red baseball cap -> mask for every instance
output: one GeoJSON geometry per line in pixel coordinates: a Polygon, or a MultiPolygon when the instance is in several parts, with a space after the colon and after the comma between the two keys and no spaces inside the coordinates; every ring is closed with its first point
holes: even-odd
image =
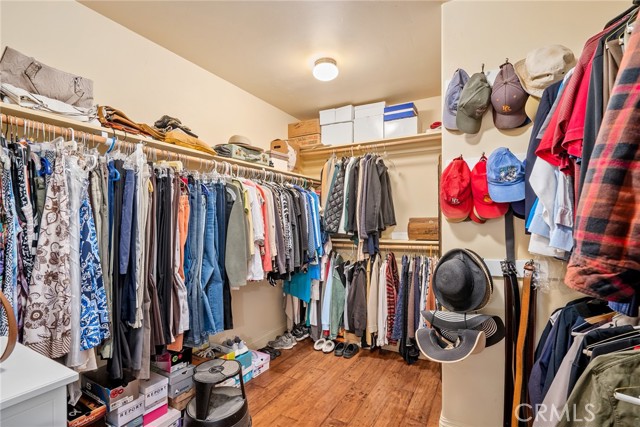
{"type": "Polygon", "coordinates": [[[487,178],[487,158],[483,155],[471,172],[471,183],[473,206],[473,210],[476,215],[483,219],[489,219],[498,218],[504,215],[509,208],[509,203],[498,203],[493,201],[489,194],[487,178]]]}
{"type": "Polygon", "coordinates": [[[454,159],[445,169],[442,174],[440,186],[440,201],[442,212],[446,219],[451,222],[462,222],[468,218],[473,208],[473,201],[471,189],[471,174],[468,166],[461,156],[454,159]]]}

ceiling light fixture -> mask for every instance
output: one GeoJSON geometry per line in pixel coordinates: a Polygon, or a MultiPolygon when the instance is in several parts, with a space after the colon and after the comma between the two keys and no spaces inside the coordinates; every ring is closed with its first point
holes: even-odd
{"type": "Polygon", "coordinates": [[[338,76],[339,72],[336,61],[332,58],[327,57],[323,57],[315,61],[313,69],[313,75],[317,80],[324,81],[330,81],[334,79],[338,76]]]}

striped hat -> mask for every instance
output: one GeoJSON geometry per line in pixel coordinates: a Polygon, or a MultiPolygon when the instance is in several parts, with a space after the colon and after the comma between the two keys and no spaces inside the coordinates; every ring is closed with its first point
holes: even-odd
{"type": "Polygon", "coordinates": [[[423,328],[416,331],[416,341],[422,353],[430,360],[441,363],[453,363],[461,361],[473,354],[481,352],[484,348],[495,344],[502,340],[505,335],[504,325],[501,317],[478,314],[472,314],[437,311],[423,311],[422,316],[431,324],[433,328],[423,328]]]}

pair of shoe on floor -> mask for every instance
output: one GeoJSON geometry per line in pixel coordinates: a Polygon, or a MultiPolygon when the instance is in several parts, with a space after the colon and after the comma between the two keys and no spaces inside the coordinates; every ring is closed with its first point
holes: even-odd
{"type": "Polygon", "coordinates": [[[297,343],[297,339],[289,332],[285,332],[282,336],[277,336],[275,340],[268,342],[267,346],[278,350],[287,349],[292,349],[297,343]]]}
{"type": "Polygon", "coordinates": [[[333,340],[325,339],[326,338],[321,338],[314,343],[314,349],[318,351],[322,351],[327,354],[333,352],[335,356],[339,357],[343,357],[349,359],[356,355],[359,351],[359,346],[354,343],[348,343],[340,342],[336,344],[333,340]]]}
{"type": "Polygon", "coordinates": [[[262,348],[257,351],[270,355],[270,360],[273,360],[281,355],[281,351],[272,347],[268,346],[266,346],[262,348]]]}

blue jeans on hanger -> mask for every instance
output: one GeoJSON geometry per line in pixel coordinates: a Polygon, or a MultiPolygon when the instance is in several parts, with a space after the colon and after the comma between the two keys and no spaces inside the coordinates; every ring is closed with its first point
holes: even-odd
{"type": "Polygon", "coordinates": [[[205,328],[209,334],[214,335],[224,330],[223,309],[223,285],[218,261],[217,246],[218,237],[217,208],[217,190],[214,184],[207,184],[208,194],[206,197],[206,217],[204,237],[204,250],[202,268],[202,285],[211,315],[210,322],[205,316],[205,328]]]}
{"type": "MultiPolygon", "coordinates": [[[[188,274],[185,267],[186,284],[190,314],[189,324],[190,328],[185,335],[185,345],[198,346],[204,342],[207,335],[205,329],[205,316],[211,316],[207,300],[204,296],[201,284],[205,218],[205,204],[203,192],[199,181],[189,182],[190,200],[190,215],[189,228],[186,245],[185,258],[189,258],[188,274]]],[[[211,317],[208,321],[212,321],[211,317]]]]}

